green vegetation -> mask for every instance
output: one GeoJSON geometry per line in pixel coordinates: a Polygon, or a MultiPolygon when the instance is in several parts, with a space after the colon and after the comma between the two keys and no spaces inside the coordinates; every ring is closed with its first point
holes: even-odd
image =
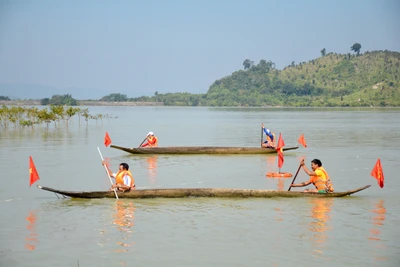
{"type": "Polygon", "coordinates": [[[119,102],[124,102],[129,101],[128,97],[126,95],[117,93],[113,93],[113,94],[108,95],[101,98],[100,101],[119,102]]]}
{"type": "Polygon", "coordinates": [[[41,102],[42,105],[59,105],[76,106],[78,105],[78,101],[75,99],[69,94],[64,94],[66,95],[53,95],[51,99],[47,98],[42,99],[41,102]]]}
{"type": "Polygon", "coordinates": [[[50,107],[46,107],[42,109],[38,109],[37,107],[32,107],[26,108],[18,106],[14,106],[8,107],[4,105],[0,108],[0,128],[8,128],[13,125],[15,128],[28,126],[32,128],[36,125],[45,123],[48,129],[52,122],[56,127],[60,125],[62,120],[68,129],[69,121],[73,116],[78,115],[79,117],[79,125],[80,123],[80,116],[84,117],[87,124],[89,119],[93,119],[96,120],[96,124],[99,119],[102,121],[103,118],[111,118],[111,116],[102,114],[90,115],[87,108],[83,109],[72,107],[51,105],[50,107]]]}
{"type": "MultiPolygon", "coordinates": [[[[361,44],[355,42],[350,48],[355,54],[350,53],[344,54],[328,53],[324,47],[320,52],[322,57],[308,61],[296,64],[293,60],[290,65],[281,70],[276,69],[274,62],[261,59],[257,65],[251,59],[245,59],[242,64],[243,68],[234,72],[229,76],[216,80],[205,94],[175,93],[160,94],[157,90],[153,96],[145,96],[130,98],[123,94],[115,93],[102,97],[99,101],[118,102],[162,102],[167,106],[240,106],[244,107],[281,106],[304,107],[345,107],[400,106],[400,53],[385,50],[361,53],[361,44]]],[[[79,103],[70,95],[55,95],[50,99],[46,98],[41,101],[42,105],[63,105],[74,106],[79,103]]],[[[6,100],[10,100],[3,96],[6,100]]]]}
{"type": "Polygon", "coordinates": [[[11,99],[9,97],[5,96],[0,96],[0,100],[6,101],[10,101],[11,99]]]}
{"type": "Polygon", "coordinates": [[[161,94],[157,93],[151,97],[132,98],[128,101],[136,101],[153,102],[160,101],[167,105],[194,106],[266,106],[327,107],[342,106],[340,107],[400,106],[400,52],[377,51],[360,54],[361,45],[356,43],[350,48],[359,55],[327,53],[325,49],[321,50],[322,57],[297,64],[293,62],[282,70],[275,69],[275,64],[270,61],[262,60],[256,65],[250,59],[246,59],[243,63],[244,70],[239,70],[226,77],[219,79],[212,84],[206,94],[193,94],[185,93],[161,94]]]}

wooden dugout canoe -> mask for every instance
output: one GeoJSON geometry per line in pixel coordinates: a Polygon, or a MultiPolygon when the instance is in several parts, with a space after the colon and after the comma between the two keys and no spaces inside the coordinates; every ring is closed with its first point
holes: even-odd
{"type": "MultiPolygon", "coordinates": [[[[144,147],[134,148],[130,148],[112,145],[110,147],[134,154],[217,154],[215,155],[224,154],[268,154],[277,153],[276,149],[270,148],[240,147],[223,147],[213,146],[183,147],[156,147],[150,148],[144,147]]],[[[290,147],[286,148],[283,148],[283,151],[294,150],[299,148],[297,147],[290,147]]]]}
{"type": "MultiPolygon", "coordinates": [[[[127,192],[118,192],[118,198],[124,198],[138,199],[143,198],[174,198],[197,197],[222,198],[261,198],[284,197],[317,197],[321,198],[338,197],[344,197],[361,191],[370,187],[370,184],[356,189],[344,192],[337,192],[325,194],[290,191],[259,190],[253,189],[236,189],[214,188],[182,188],[160,189],[140,189],[127,192]]],[[[38,188],[65,196],[75,198],[84,198],[88,199],[97,198],[115,198],[114,191],[93,191],[89,192],[79,191],[64,191],[38,185],[38,188]]]]}

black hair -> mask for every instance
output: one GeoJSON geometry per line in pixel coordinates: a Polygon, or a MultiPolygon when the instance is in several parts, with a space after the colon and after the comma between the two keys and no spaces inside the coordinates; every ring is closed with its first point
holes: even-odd
{"type": "Polygon", "coordinates": [[[313,159],[311,162],[319,166],[320,168],[322,166],[322,162],[318,159],[313,159]]]}
{"type": "Polygon", "coordinates": [[[124,170],[129,170],[129,165],[126,163],[121,163],[120,166],[122,166],[124,170]]]}

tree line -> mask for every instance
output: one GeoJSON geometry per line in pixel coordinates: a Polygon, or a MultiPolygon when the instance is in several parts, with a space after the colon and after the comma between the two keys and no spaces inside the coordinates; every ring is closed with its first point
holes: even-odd
{"type": "MultiPolygon", "coordinates": [[[[233,72],[230,76],[224,77],[213,82],[205,94],[177,93],[168,93],[162,94],[156,91],[153,96],[145,96],[130,98],[126,94],[114,93],[102,97],[99,101],[120,102],[162,102],[167,106],[296,106],[300,107],[315,106],[326,106],[330,107],[337,106],[349,107],[354,106],[400,106],[400,75],[399,71],[400,59],[400,53],[389,51],[376,51],[361,53],[361,44],[355,42],[349,49],[355,53],[340,54],[326,51],[325,47],[321,51],[321,57],[297,64],[293,61],[281,70],[275,69],[275,63],[270,60],[261,59],[257,65],[251,59],[245,59],[242,64],[243,68],[233,72]]],[[[42,105],[65,105],[72,106],[79,105],[79,101],[68,95],[56,95],[42,100],[42,105]]]]}

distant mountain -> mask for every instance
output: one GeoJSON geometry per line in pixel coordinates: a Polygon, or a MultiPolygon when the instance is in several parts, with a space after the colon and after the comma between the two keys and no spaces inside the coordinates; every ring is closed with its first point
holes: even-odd
{"type": "Polygon", "coordinates": [[[257,64],[247,58],[243,63],[244,70],[235,71],[230,75],[217,80],[212,84],[206,94],[174,93],[160,94],[150,97],[133,98],[129,101],[162,102],[166,105],[177,106],[250,106],[254,107],[267,106],[328,107],[339,106],[343,107],[400,106],[400,53],[388,51],[374,51],[361,54],[345,54],[329,53],[316,59],[295,64],[295,62],[281,70],[275,69],[275,64],[270,61],[262,60],[257,64]]]}
{"type": "Polygon", "coordinates": [[[273,69],[273,63],[263,60],[257,65],[249,64],[250,60],[246,60],[243,64],[246,69],[237,71],[228,76],[215,81],[211,86],[206,95],[206,99],[209,105],[216,106],[346,106],[400,106],[400,53],[388,51],[373,51],[358,55],[330,53],[319,58],[297,64],[293,63],[282,70],[273,69]]]}

